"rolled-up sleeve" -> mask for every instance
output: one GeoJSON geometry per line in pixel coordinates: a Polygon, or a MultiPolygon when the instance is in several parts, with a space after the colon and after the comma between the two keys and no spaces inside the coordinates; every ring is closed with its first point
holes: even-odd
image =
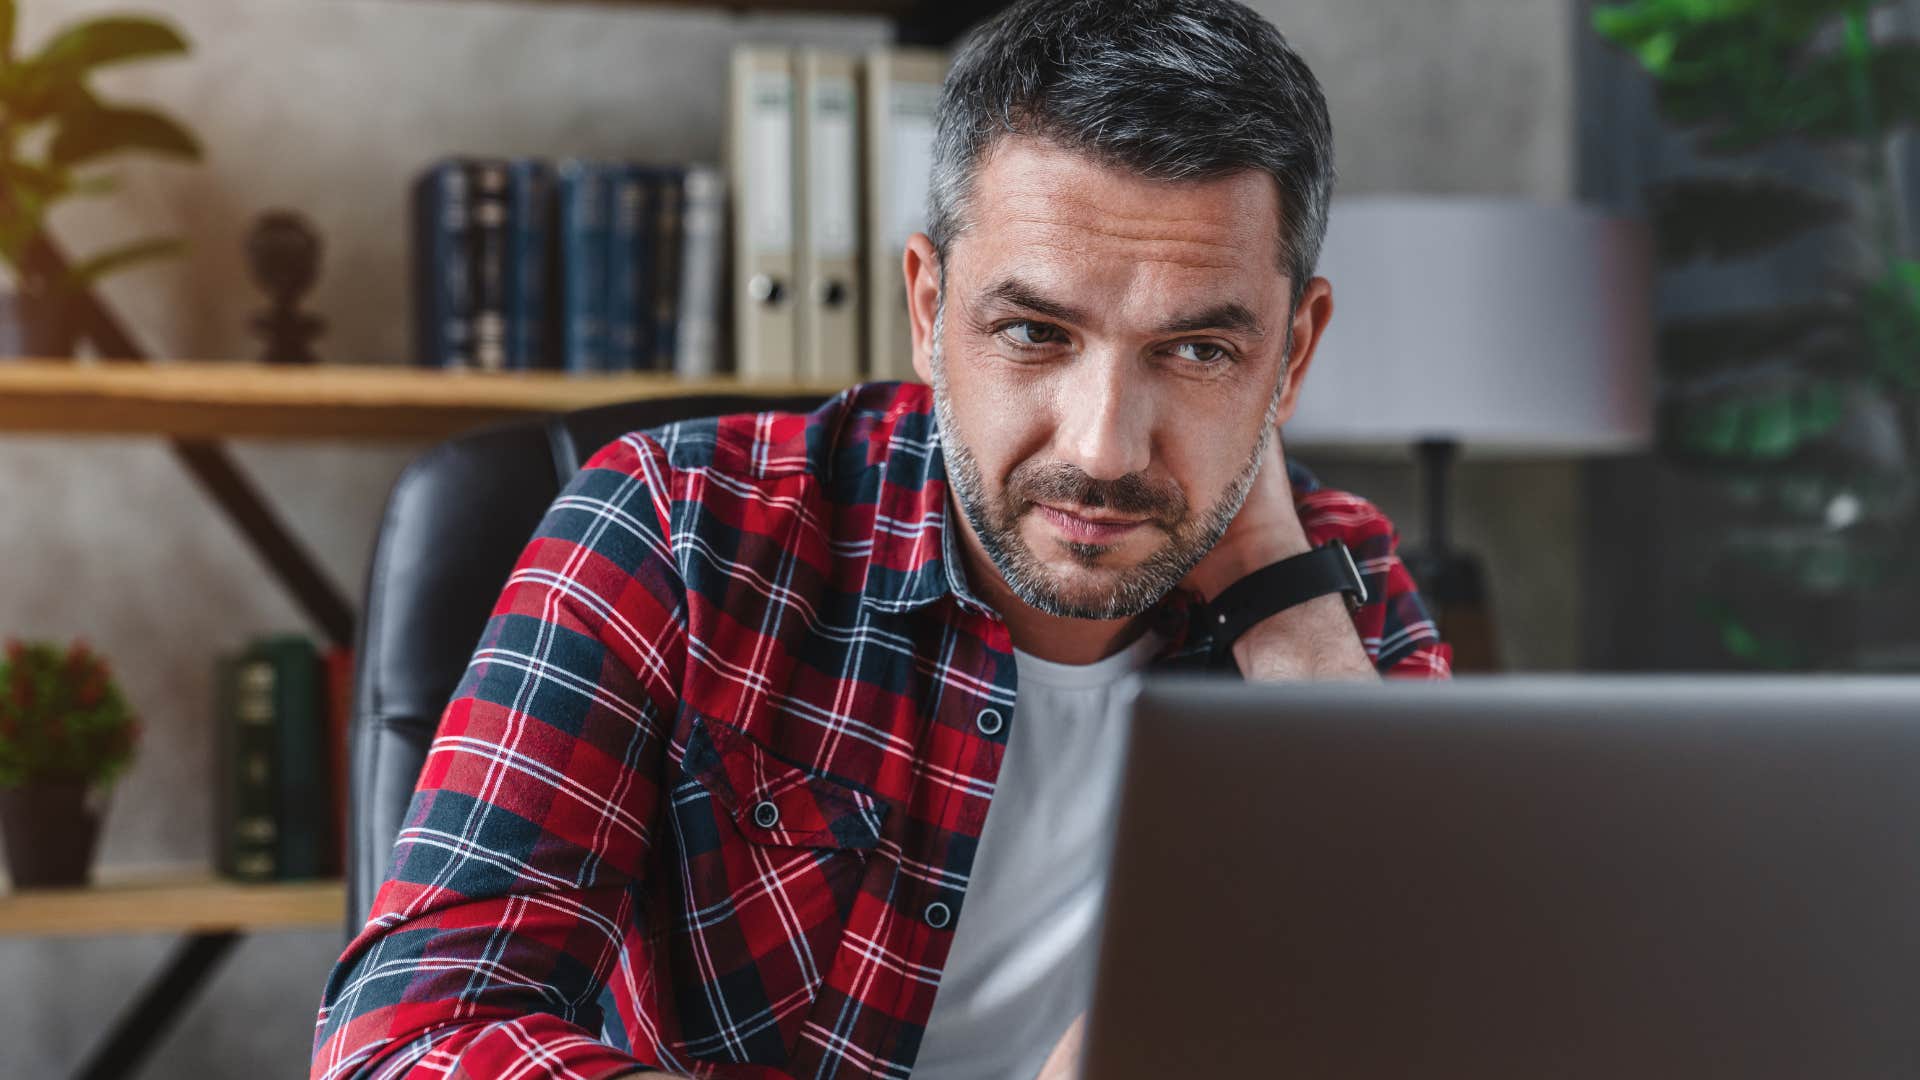
{"type": "Polygon", "coordinates": [[[1354,623],[1376,671],[1384,678],[1438,680],[1451,678],[1452,648],[1441,640],[1438,628],[1399,554],[1399,533],[1390,518],[1370,501],[1347,492],[1315,486],[1315,490],[1296,497],[1296,507],[1309,537],[1316,545],[1338,536],[1350,550],[1368,590],[1369,599],[1354,612],[1354,623]]]}

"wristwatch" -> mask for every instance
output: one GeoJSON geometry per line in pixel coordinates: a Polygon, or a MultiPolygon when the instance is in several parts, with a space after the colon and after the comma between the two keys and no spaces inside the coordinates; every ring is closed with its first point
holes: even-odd
{"type": "Polygon", "coordinates": [[[1350,613],[1368,600],[1368,590],[1348,549],[1340,539],[1334,539],[1311,551],[1282,560],[1244,577],[1220,593],[1205,609],[1205,618],[1213,634],[1213,661],[1216,668],[1228,660],[1233,643],[1254,625],[1287,608],[1335,592],[1345,593],[1350,613]]]}

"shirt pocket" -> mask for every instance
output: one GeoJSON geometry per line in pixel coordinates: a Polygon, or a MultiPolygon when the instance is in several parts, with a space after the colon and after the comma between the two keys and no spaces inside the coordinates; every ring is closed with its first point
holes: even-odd
{"type": "Polygon", "coordinates": [[[677,903],[667,943],[680,1014],[681,1052],[706,1060],[776,1064],[785,1062],[840,946],[856,900],[867,877],[885,870],[868,857],[879,844],[888,805],[855,787],[795,765],[744,733],[711,718],[696,715],[689,726],[680,779],[672,791],[672,819],[678,856],[667,871],[681,880],[648,889],[654,903],[677,903]]]}
{"type": "Polygon", "coordinates": [[[699,716],[694,720],[682,770],[710,794],[724,815],[744,838],[754,843],[779,846],[863,851],[877,846],[887,806],[862,790],[787,762],[750,737],[725,724],[699,716]]]}

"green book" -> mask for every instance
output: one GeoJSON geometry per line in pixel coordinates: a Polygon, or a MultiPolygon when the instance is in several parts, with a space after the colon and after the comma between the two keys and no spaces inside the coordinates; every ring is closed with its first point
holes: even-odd
{"type": "Polygon", "coordinates": [[[277,755],[274,698],[277,676],[271,661],[242,653],[223,655],[216,659],[216,725],[220,774],[217,786],[216,831],[217,867],[223,875],[243,880],[261,881],[274,879],[278,870],[274,762],[277,755]]]}
{"type": "Polygon", "coordinates": [[[330,823],[326,777],[328,762],[321,698],[322,690],[320,660],[315,642],[302,634],[280,634],[256,640],[248,653],[250,662],[267,664],[273,672],[272,701],[275,752],[272,761],[275,876],[285,881],[322,877],[330,823]]]}

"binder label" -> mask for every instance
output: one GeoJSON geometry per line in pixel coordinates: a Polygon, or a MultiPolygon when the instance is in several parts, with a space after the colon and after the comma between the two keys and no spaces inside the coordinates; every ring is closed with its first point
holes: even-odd
{"type": "Polygon", "coordinates": [[[857,253],[856,217],[858,212],[855,170],[857,160],[855,86],[851,78],[821,78],[814,82],[812,90],[809,158],[809,222],[815,254],[827,258],[851,258],[857,253]]]}
{"type": "Polygon", "coordinates": [[[763,255],[783,255],[793,249],[793,92],[791,76],[780,72],[757,72],[753,75],[749,100],[748,175],[743,177],[753,252],[763,255]]]}
{"type": "Polygon", "coordinates": [[[941,89],[937,83],[894,83],[891,113],[892,169],[887,207],[889,228],[887,239],[894,253],[904,252],[909,237],[925,228],[937,111],[941,89]]]}

